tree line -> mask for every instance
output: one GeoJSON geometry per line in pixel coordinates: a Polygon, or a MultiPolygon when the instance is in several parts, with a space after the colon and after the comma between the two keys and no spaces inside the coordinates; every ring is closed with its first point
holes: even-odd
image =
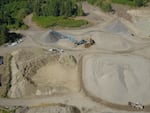
{"type": "Polygon", "coordinates": [[[80,2],[76,3],[78,2],[75,0],[42,0],[44,1],[40,0],[35,0],[34,9],[35,14],[38,16],[63,16],[67,17],[74,16],[78,16],[83,15],[83,13],[82,6],[80,2]]]}

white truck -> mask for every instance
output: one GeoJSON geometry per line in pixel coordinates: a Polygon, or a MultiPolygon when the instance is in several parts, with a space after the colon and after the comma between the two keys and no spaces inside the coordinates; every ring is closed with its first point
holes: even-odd
{"type": "Polygon", "coordinates": [[[65,51],[63,49],[55,48],[51,48],[47,51],[52,52],[57,52],[55,53],[59,52],[57,53],[63,53],[65,51]]]}

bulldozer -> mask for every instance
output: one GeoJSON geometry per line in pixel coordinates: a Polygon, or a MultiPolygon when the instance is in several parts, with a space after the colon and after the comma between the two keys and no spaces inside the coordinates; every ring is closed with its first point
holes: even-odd
{"type": "Polygon", "coordinates": [[[91,37],[84,45],[85,48],[88,48],[95,44],[95,42],[91,37]]]}

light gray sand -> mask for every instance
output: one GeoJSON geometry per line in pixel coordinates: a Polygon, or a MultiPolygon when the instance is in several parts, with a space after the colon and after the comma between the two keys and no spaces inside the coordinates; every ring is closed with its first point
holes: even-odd
{"type": "Polygon", "coordinates": [[[92,95],[100,98],[107,101],[114,103],[127,105],[128,101],[137,102],[144,104],[149,104],[150,102],[150,90],[149,92],[150,86],[150,61],[139,56],[127,55],[88,55],[90,56],[85,56],[83,60],[83,80],[85,87],[92,95]]]}

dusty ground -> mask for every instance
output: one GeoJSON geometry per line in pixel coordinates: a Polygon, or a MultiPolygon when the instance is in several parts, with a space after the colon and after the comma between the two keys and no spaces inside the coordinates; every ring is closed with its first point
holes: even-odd
{"type": "Polygon", "coordinates": [[[95,54],[91,55],[88,55],[83,58],[83,77],[84,85],[88,92],[95,96],[103,99],[112,103],[127,105],[128,101],[137,102],[144,104],[149,104],[150,102],[149,98],[150,94],[149,95],[150,92],[146,90],[149,89],[150,83],[149,77],[150,69],[150,63],[148,59],[144,59],[143,57],[132,55],[102,55],[95,54]]]}
{"type": "Polygon", "coordinates": [[[144,110],[138,112],[150,112],[149,101],[149,70],[150,48],[149,31],[150,27],[149,24],[150,20],[149,16],[150,12],[149,8],[135,9],[131,9],[125,6],[122,11],[120,11],[122,6],[112,6],[116,9],[116,14],[105,14],[98,9],[86,3],[83,3],[83,8],[87,15],[88,16],[79,18],[85,18],[92,22],[92,26],[86,28],[61,30],[56,30],[60,33],[74,37],[77,40],[91,38],[97,43],[90,48],[86,49],[82,46],[74,46],[74,44],[66,39],[62,39],[54,43],[49,40],[49,30],[42,29],[35,25],[31,20],[32,14],[25,18],[24,22],[29,26],[29,30],[23,31],[15,31],[24,34],[24,42],[14,47],[0,47],[0,54],[12,53],[13,57],[11,61],[12,74],[12,78],[11,82],[12,86],[8,94],[8,96],[15,99],[0,99],[0,106],[18,106],[29,107],[29,110],[23,111],[27,113],[48,112],[55,111],[56,113],[61,112],[72,112],[70,109],[66,111],[66,108],[62,108],[56,105],[56,109],[50,106],[52,104],[57,104],[72,105],[77,107],[81,113],[128,113],[133,112],[138,113],[137,109],[130,108],[127,104],[128,101],[140,102],[140,103],[145,105],[144,110]],[[46,50],[54,47],[59,48],[63,48],[65,52],[62,54],[51,53],[46,50]],[[91,55],[91,59],[83,59],[89,55],[91,55]],[[37,106],[37,108],[33,107],[37,106]],[[122,55],[127,54],[129,55],[122,55]]]}

